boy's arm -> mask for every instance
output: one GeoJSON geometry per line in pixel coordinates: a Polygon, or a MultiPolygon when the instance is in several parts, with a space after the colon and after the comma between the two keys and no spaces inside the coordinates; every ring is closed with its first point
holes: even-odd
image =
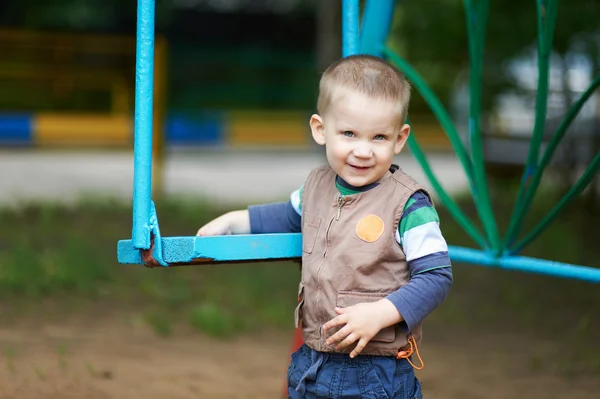
{"type": "Polygon", "coordinates": [[[247,210],[234,211],[223,215],[215,219],[204,226],[198,231],[197,235],[203,236],[213,235],[246,234],[287,233],[295,233],[301,231],[301,206],[300,201],[301,193],[301,189],[292,193],[291,199],[287,202],[275,203],[263,205],[250,206],[247,210]]]}
{"type": "Polygon", "coordinates": [[[218,217],[205,225],[199,229],[196,235],[201,236],[230,235],[239,234],[250,234],[250,219],[248,210],[239,210],[235,211],[229,212],[218,217]]]}
{"type": "Polygon", "coordinates": [[[406,326],[405,330],[410,331],[430,314],[434,310],[439,306],[446,296],[453,282],[453,276],[450,268],[440,268],[413,275],[409,283],[385,298],[392,303],[406,326]]]}
{"type": "Polygon", "coordinates": [[[385,298],[392,302],[406,324],[406,328],[409,332],[437,307],[444,299],[452,286],[453,280],[451,265],[446,242],[439,227],[439,217],[433,206],[425,194],[418,192],[411,198],[406,207],[398,229],[397,240],[402,246],[406,256],[411,276],[409,283],[385,298]]]}
{"type": "Polygon", "coordinates": [[[301,202],[303,187],[292,193],[288,202],[277,203],[264,205],[253,206],[249,207],[249,212],[251,231],[252,234],[282,233],[297,233],[301,232],[301,226],[302,204],[301,202]]]}
{"type": "Polygon", "coordinates": [[[294,233],[301,232],[301,217],[294,208],[291,201],[286,202],[262,205],[248,207],[249,214],[251,234],[284,233],[294,233]]]}

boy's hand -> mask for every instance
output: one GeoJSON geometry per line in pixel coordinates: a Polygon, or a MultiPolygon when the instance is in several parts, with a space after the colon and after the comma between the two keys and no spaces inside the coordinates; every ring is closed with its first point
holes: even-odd
{"type": "Polygon", "coordinates": [[[336,308],[337,316],[323,325],[323,332],[329,329],[338,326],[345,325],[326,341],[329,346],[337,343],[336,348],[340,350],[358,341],[358,343],[355,348],[350,354],[351,359],[356,357],[364,348],[371,339],[382,329],[402,321],[403,319],[395,306],[388,299],[383,299],[377,302],[367,303],[361,303],[345,308],[336,308]]]}
{"type": "Polygon", "coordinates": [[[227,213],[211,221],[199,229],[196,235],[201,236],[231,235],[236,234],[250,234],[250,225],[249,214],[247,210],[240,210],[227,213]]]}

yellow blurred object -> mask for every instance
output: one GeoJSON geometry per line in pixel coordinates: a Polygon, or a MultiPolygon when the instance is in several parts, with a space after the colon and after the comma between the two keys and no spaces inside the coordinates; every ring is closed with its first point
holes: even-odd
{"type": "Polygon", "coordinates": [[[451,149],[451,144],[441,126],[435,121],[433,122],[415,123],[411,123],[412,129],[411,134],[414,134],[416,139],[423,148],[430,150],[447,150],[451,149]]]}
{"type": "Polygon", "coordinates": [[[310,143],[309,115],[302,112],[272,112],[254,111],[250,112],[234,111],[229,114],[227,133],[227,143],[233,146],[244,146],[248,145],[257,146],[265,145],[270,146],[282,146],[305,147],[310,143]]]}
{"type": "MultiPolygon", "coordinates": [[[[135,82],[136,40],[135,35],[98,35],[0,29],[0,87],[5,88],[4,95],[18,110],[34,113],[32,124],[32,140],[35,146],[131,146],[133,141],[133,123],[135,82]],[[106,98],[106,100],[91,102],[90,98],[106,98]],[[29,93],[29,95],[16,96],[10,93],[29,93]],[[49,109],[60,110],[51,113],[43,111],[49,109]]],[[[155,54],[153,144],[154,177],[153,182],[155,193],[162,192],[164,155],[167,81],[167,40],[157,35],[155,39],[155,54]]]]}
{"type": "Polygon", "coordinates": [[[38,114],[33,117],[33,134],[35,144],[45,146],[63,146],[67,145],[80,146],[128,146],[132,144],[133,123],[131,118],[126,115],[84,114],[38,114]]]}

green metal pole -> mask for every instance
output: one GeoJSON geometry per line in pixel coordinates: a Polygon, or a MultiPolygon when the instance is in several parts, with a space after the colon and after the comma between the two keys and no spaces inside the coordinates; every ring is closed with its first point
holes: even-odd
{"type": "Polygon", "coordinates": [[[580,194],[588,185],[600,168],[600,153],[598,153],[579,180],[555,206],[546,216],[543,220],[538,223],[525,237],[511,248],[511,253],[517,253],[522,250],[522,248],[528,244],[544,230],[574,198],[580,194]]]}
{"type": "Polygon", "coordinates": [[[426,157],[414,135],[414,131],[410,133],[408,140],[409,149],[422,168],[428,179],[444,205],[456,221],[471,238],[483,249],[487,249],[487,244],[481,233],[472,222],[461,210],[454,200],[446,192],[435,175],[426,157]]]}
{"type": "Polygon", "coordinates": [[[550,58],[557,12],[557,0],[548,0],[547,3],[542,0],[537,0],[537,6],[538,28],[538,80],[534,128],[526,164],[516,202],[509,224],[504,243],[504,248],[510,248],[519,232],[519,228],[521,221],[525,216],[526,211],[525,202],[525,195],[529,187],[530,179],[534,174],[538,164],[539,152],[543,136],[547,109],[548,82],[549,76],[550,58]]]}
{"type": "MultiPolygon", "coordinates": [[[[539,165],[536,169],[532,177],[522,205],[524,214],[527,213],[532,203],[540,183],[543,176],[543,172],[550,162],[558,145],[565,135],[567,130],[578,114],[585,103],[591,96],[598,86],[600,86],[600,76],[599,74],[577,101],[573,104],[557,129],[552,136],[545,150],[539,165]]],[[[516,231],[521,229],[523,222],[523,218],[519,218],[514,222],[516,231]]]]}
{"type": "Polygon", "coordinates": [[[469,87],[470,91],[469,102],[470,113],[469,122],[469,136],[474,178],[477,194],[477,209],[493,253],[497,255],[501,253],[499,233],[493,212],[486,178],[481,129],[481,102],[483,58],[486,26],[489,12],[489,0],[476,0],[475,4],[470,0],[465,0],[465,11],[468,30],[469,48],[469,87]]]}
{"type": "MultiPolygon", "coordinates": [[[[439,99],[426,82],[410,64],[392,50],[386,47],[383,52],[384,56],[403,72],[421,94],[430,107],[450,141],[465,172],[472,196],[477,203],[478,195],[473,176],[473,167],[469,156],[463,144],[451,118],[439,99]]],[[[444,204],[455,219],[473,240],[483,249],[487,249],[489,245],[475,226],[462,212],[458,206],[445,191],[433,173],[416,139],[410,134],[408,141],[409,147],[444,204]]]]}
{"type": "Polygon", "coordinates": [[[477,199],[477,193],[474,183],[472,165],[470,158],[463,144],[451,118],[439,99],[420,75],[408,62],[389,48],[384,48],[384,56],[403,72],[421,94],[429,106],[445,132],[466,174],[469,185],[473,198],[477,199]]]}

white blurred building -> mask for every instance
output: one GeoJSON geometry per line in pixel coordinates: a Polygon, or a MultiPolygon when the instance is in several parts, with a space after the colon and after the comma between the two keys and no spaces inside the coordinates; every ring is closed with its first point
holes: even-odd
{"type": "MultiPolygon", "coordinates": [[[[487,162],[505,164],[524,164],[527,157],[531,137],[534,129],[538,74],[537,48],[534,48],[526,55],[507,63],[508,72],[515,83],[515,87],[500,94],[495,99],[492,111],[482,119],[485,155],[487,162]]],[[[592,62],[589,57],[581,53],[574,52],[567,55],[564,60],[557,54],[552,54],[549,75],[549,87],[547,101],[547,111],[544,136],[540,156],[548,141],[568,111],[572,103],[576,102],[594,79],[592,62]]],[[[558,162],[564,161],[588,164],[599,149],[592,144],[594,137],[600,136],[600,106],[599,95],[596,91],[587,101],[571,125],[556,151],[553,161],[558,162]]],[[[453,115],[465,142],[468,143],[469,98],[468,87],[463,79],[453,97],[453,115]]]]}

